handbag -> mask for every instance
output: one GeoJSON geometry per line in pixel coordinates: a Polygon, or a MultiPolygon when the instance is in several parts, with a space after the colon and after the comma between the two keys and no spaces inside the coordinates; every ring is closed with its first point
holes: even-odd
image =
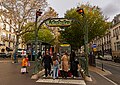
{"type": "Polygon", "coordinates": [[[28,66],[30,66],[30,62],[28,62],[28,66]]]}
{"type": "Polygon", "coordinates": [[[26,68],[21,68],[21,73],[22,73],[26,72],[26,68]]]}

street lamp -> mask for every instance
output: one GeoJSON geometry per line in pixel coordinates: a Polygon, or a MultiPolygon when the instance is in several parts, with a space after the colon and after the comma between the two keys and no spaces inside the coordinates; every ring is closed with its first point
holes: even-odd
{"type": "Polygon", "coordinates": [[[35,61],[34,74],[38,72],[38,64],[37,55],[38,57],[37,52],[38,39],[38,32],[39,28],[37,26],[37,20],[40,15],[41,17],[42,12],[39,10],[37,11],[36,12],[35,25],[35,61]]]}
{"type": "Polygon", "coordinates": [[[84,38],[85,52],[85,58],[86,62],[85,69],[85,73],[88,77],[89,76],[88,67],[88,45],[87,47],[88,43],[88,29],[87,25],[86,16],[85,16],[83,8],[78,8],[76,12],[77,12],[83,16],[85,26],[84,24],[84,38]]]}

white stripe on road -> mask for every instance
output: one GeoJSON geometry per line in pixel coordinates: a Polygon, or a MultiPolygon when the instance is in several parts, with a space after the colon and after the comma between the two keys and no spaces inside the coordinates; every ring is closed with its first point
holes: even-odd
{"type": "Polygon", "coordinates": [[[108,78],[103,75],[99,73],[98,74],[110,82],[115,85],[119,85],[118,84],[108,78]]]}
{"type": "Polygon", "coordinates": [[[58,83],[62,84],[60,83],[67,84],[73,84],[82,85],[86,85],[85,81],[84,80],[80,80],[68,79],[54,79],[56,80],[50,79],[39,79],[35,82],[48,83],[58,83]]]}

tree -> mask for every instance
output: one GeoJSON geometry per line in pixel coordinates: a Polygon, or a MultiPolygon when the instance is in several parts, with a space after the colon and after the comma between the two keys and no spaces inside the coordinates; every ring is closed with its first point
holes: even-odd
{"type": "MultiPolygon", "coordinates": [[[[51,29],[50,31],[47,27],[43,26],[42,26],[40,30],[38,32],[38,40],[43,41],[41,42],[51,43],[51,40],[55,39],[54,38],[53,33],[52,35],[51,29]]],[[[35,39],[35,37],[34,32],[30,32],[28,33],[24,33],[26,34],[22,35],[22,38],[25,44],[26,42],[26,45],[28,41],[31,41],[35,39]]],[[[34,30],[34,25],[33,28],[34,30]]],[[[30,24],[29,22],[28,24],[30,24]]],[[[31,28],[32,28],[32,27],[31,26],[31,28]]]]}
{"type": "Polygon", "coordinates": [[[106,31],[106,30],[109,26],[109,22],[106,21],[106,19],[102,13],[100,8],[97,7],[99,6],[92,6],[88,4],[84,5],[84,4],[79,7],[82,8],[83,8],[85,17],[84,17],[75,11],[77,11],[77,8],[73,8],[69,10],[67,10],[65,14],[65,18],[71,19],[74,21],[71,24],[71,26],[67,28],[65,28],[65,31],[61,33],[62,37],[69,43],[71,44],[74,49],[76,49],[83,45],[84,43],[84,33],[85,35],[84,30],[86,25],[88,28],[88,42],[89,42],[93,39],[98,36],[104,35],[106,31]]]}
{"type": "Polygon", "coordinates": [[[28,28],[31,26],[32,25],[28,26],[27,27],[27,28],[24,28],[24,26],[28,21],[32,21],[35,18],[36,10],[40,9],[43,10],[47,7],[47,3],[46,0],[2,0],[0,3],[1,8],[0,13],[2,15],[1,18],[3,22],[8,24],[14,31],[16,35],[16,45],[15,52],[17,51],[19,43],[19,40],[20,36],[27,32],[29,32],[32,30],[28,28]],[[11,20],[11,22],[7,20],[7,19],[11,20]]]}

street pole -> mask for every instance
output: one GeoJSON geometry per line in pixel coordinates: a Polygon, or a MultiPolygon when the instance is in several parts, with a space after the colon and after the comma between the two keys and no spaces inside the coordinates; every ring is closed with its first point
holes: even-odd
{"type": "Polygon", "coordinates": [[[84,28],[84,39],[85,49],[85,53],[86,65],[85,64],[86,68],[85,66],[86,70],[85,73],[88,77],[89,76],[88,67],[88,52],[89,54],[88,49],[88,45],[87,47],[88,43],[88,30],[86,17],[87,16],[83,15],[85,25],[84,28]]]}
{"type": "Polygon", "coordinates": [[[34,70],[34,74],[37,73],[37,44],[38,38],[37,25],[37,20],[38,16],[36,14],[35,23],[35,65],[34,70]]]}
{"type": "Polygon", "coordinates": [[[38,16],[41,16],[42,12],[39,11],[41,10],[37,11],[36,12],[35,25],[35,62],[34,73],[33,74],[37,73],[39,69],[38,68],[38,63],[39,65],[37,58],[38,55],[37,52],[38,39],[38,31],[37,22],[38,16]]]}
{"type": "Polygon", "coordinates": [[[85,25],[84,26],[84,41],[85,55],[85,63],[86,61],[85,66],[85,75],[88,76],[89,76],[88,67],[88,52],[89,54],[88,49],[88,45],[87,47],[88,43],[88,32],[87,21],[86,14],[85,16],[83,8],[79,8],[78,6],[77,12],[83,16],[83,21],[85,25]]]}

